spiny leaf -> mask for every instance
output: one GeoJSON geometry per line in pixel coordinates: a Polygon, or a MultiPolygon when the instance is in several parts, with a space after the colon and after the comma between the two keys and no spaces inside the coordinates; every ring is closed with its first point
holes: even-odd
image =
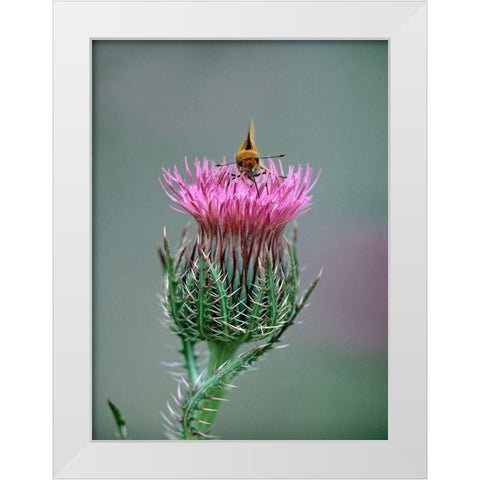
{"type": "Polygon", "coordinates": [[[319,272],[319,273],[315,279],[311,284],[308,289],[304,294],[301,300],[299,305],[296,307],[296,311],[295,316],[302,310],[306,303],[306,302],[311,294],[318,283],[322,275],[323,269],[319,272]]]}

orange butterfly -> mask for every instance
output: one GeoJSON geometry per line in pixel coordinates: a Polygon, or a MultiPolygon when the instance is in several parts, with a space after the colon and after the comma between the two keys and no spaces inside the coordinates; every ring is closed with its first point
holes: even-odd
{"type": "Polygon", "coordinates": [[[271,172],[260,162],[261,159],[272,158],[280,158],[286,156],[284,154],[260,157],[256,146],[253,139],[254,135],[253,125],[253,121],[250,121],[247,136],[243,143],[241,145],[235,157],[235,162],[227,164],[217,164],[217,166],[225,166],[235,163],[240,174],[243,174],[254,183],[257,190],[257,195],[260,196],[257,184],[255,178],[256,177],[262,174],[267,174],[271,172]]]}

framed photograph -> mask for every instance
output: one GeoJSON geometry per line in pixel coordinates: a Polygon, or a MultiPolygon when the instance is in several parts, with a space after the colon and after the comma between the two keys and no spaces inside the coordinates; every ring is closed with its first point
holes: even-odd
{"type": "Polygon", "coordinates": [[[65,478],[426,478],[426,1],[251,1],[137,1],[54,1],[54,477],[65,478]]]}

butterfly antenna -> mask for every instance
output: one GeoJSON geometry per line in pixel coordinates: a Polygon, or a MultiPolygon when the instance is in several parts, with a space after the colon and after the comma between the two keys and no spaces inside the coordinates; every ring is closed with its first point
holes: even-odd
{"type": "Polygon", "coordinates": [[[219,167],[223,166],[227,166],[232,165],[237,163],[235,162],[230,162],[232,163],[227,163],[215,164],[215,166],[219,167]]]}
{"type": "Polygon", "coordinates": [[[285,154],[281,154],[279,155],[271,155],[267,156],[257,157],[259,159],[280,158],[284,157],[287,155],[285,154]]]}

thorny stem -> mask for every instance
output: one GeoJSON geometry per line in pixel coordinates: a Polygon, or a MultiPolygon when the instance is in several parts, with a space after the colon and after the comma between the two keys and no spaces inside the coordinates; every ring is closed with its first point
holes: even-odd
{"type": "Polygon", "coordinates": [[[208,346],[210,354],[209,363],[207,373],[208,376],[212,375],[216,370],[234,357],[239,345],[238,343],[228,342],[216,342],[212,341],[208,342],[208,346]]]}
{"type": "MultiPolygon", "coordinates": [[[[224,382],[210,387],[207,392],[207,397],[200,401],[198,410],[195,416],[194,430],[207,435],[211,433],[219,409],[224,398],[231,388],[228,384],[228,378],[223,378],[224,382]]],[[[210,354],[206,377],[204,381],[206,382],[215,375],[218,369],[234,358],[239,345],[240,344],[228,342],[209,342],[208,346],[210,354]]],[[[201,435],[193,435],[189,432],[184,432],[186,439],[200,439],[201,435]]]]}

